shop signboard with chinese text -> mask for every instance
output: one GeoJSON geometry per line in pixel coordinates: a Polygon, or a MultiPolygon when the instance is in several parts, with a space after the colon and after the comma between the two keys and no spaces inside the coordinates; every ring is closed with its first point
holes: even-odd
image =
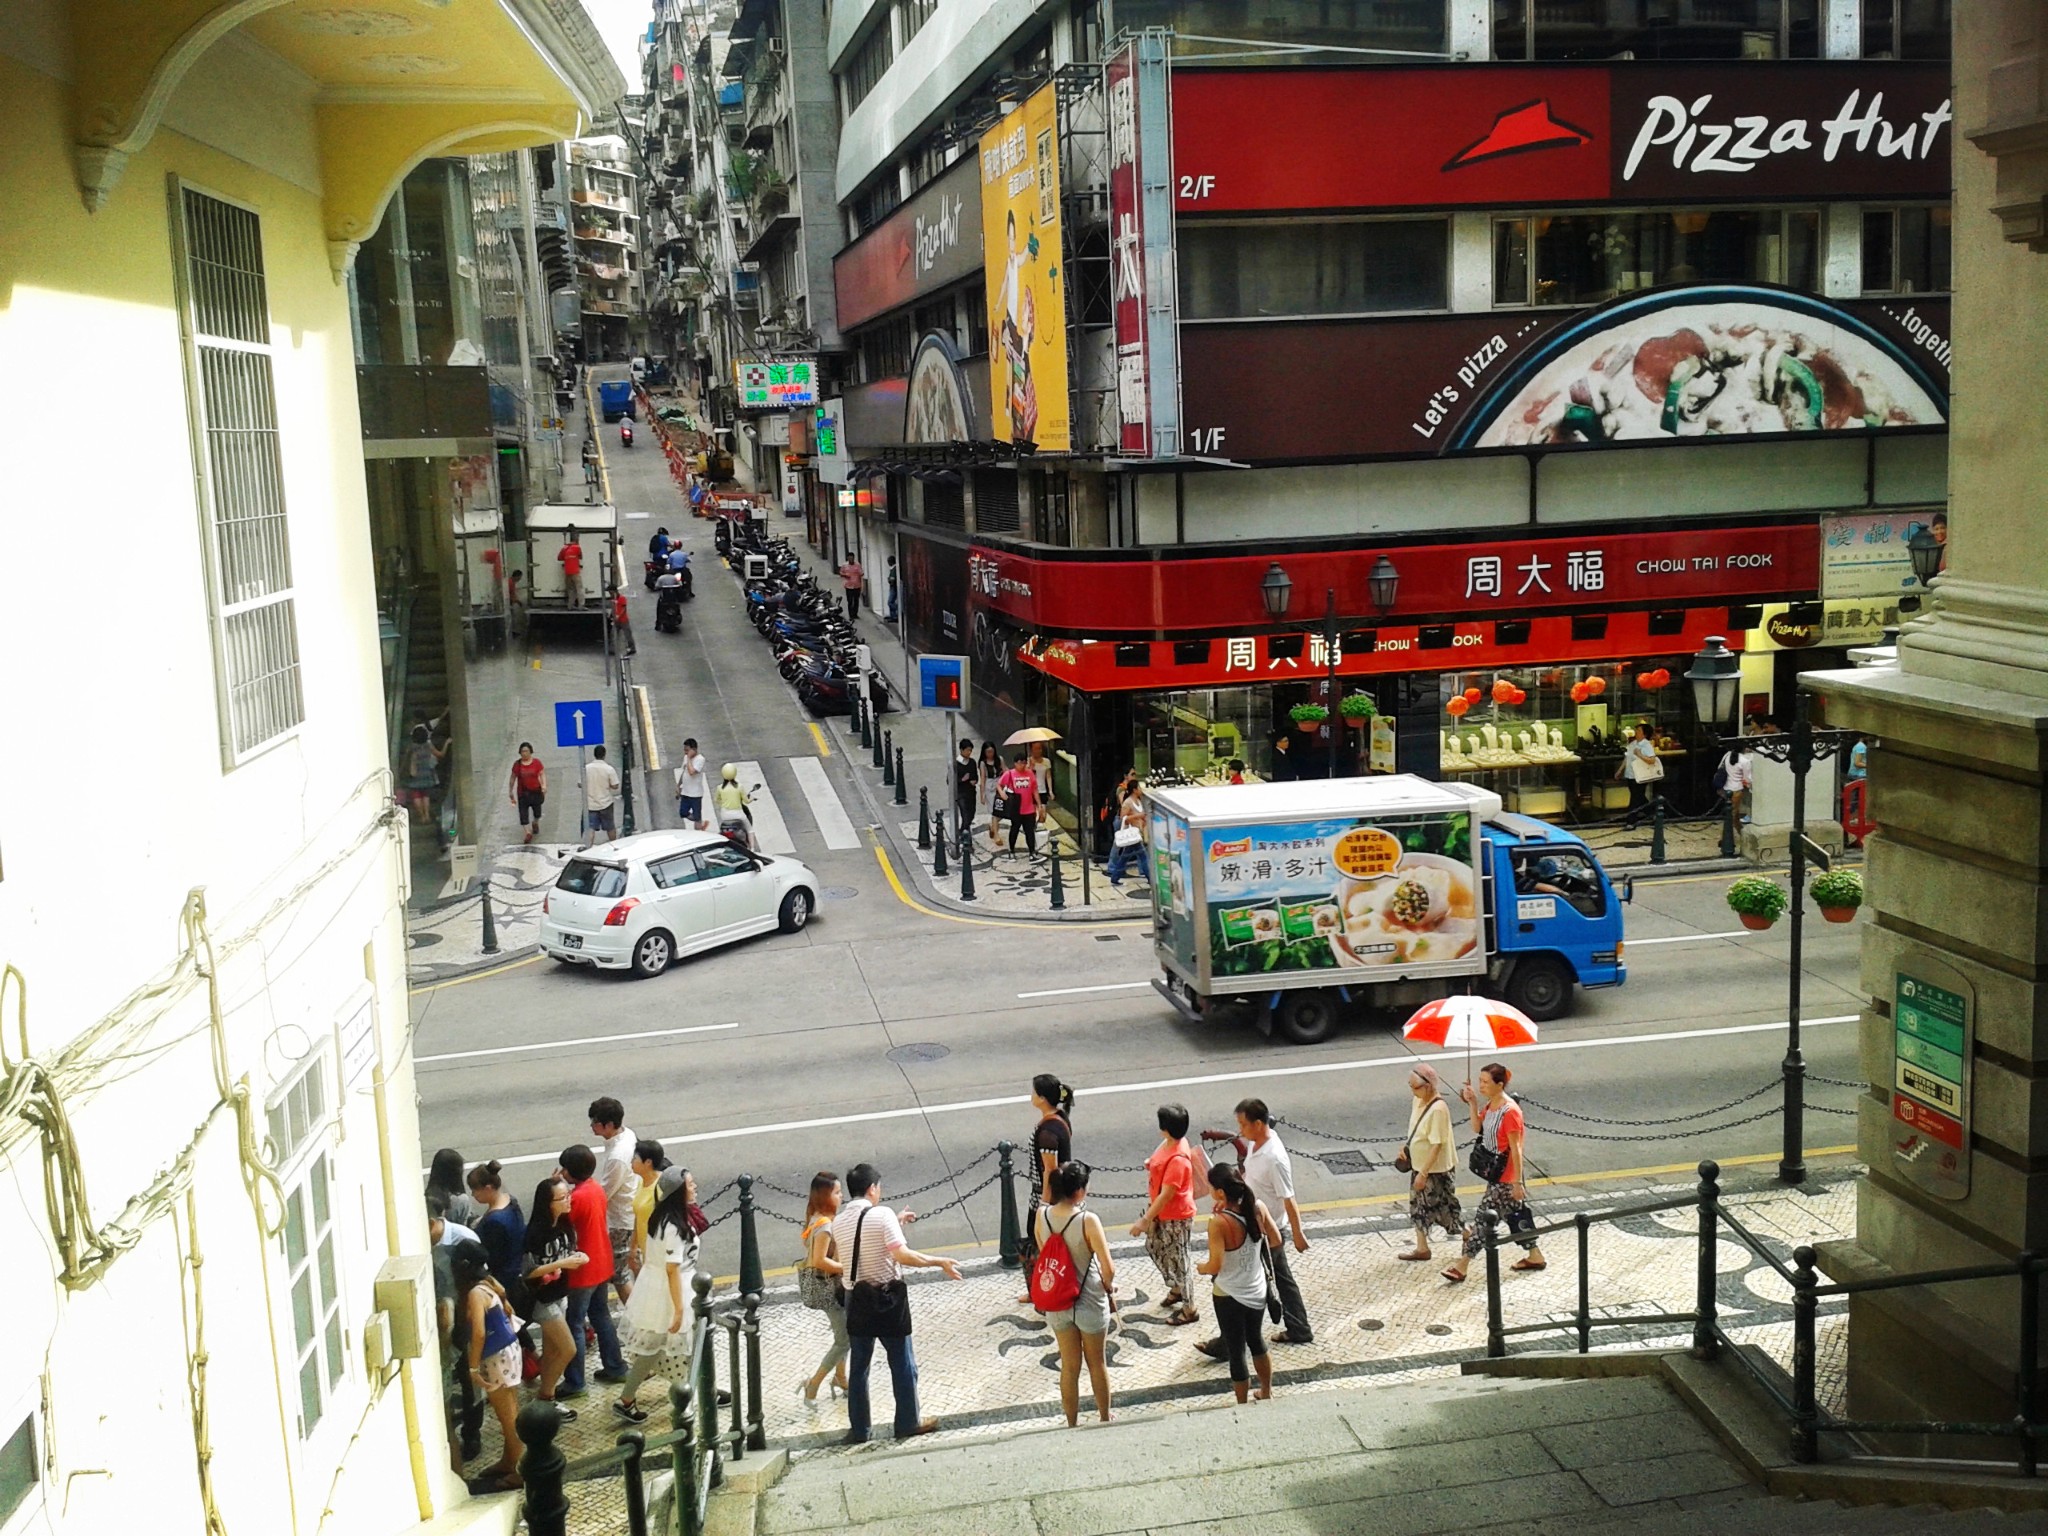
{"type": "Polygon", "coordinates": [[[1125,457],[1178,457],[1180,440],[1177,281],[1173,225],[1168,34],[1155,30],[1140,33],[1105,65],[1109,144],[1112,304],[1117,373],[1118,448],[1125,457]]]}
{"type": "Polygon", "coordinates": [[[1968,1196],[1971,1176],[1970,1139],[1971,1112],[1970,1069],[1974,1046],[1974,988],[1953,966],[1912,945],[1894,968],[1893,1009],[1895,1055],[1891,1135],[1894,1172],[1931,1195],[1956,1201],[1968,1196]]]}
{"type": "Polygon", "coordinates": [[[850,482],[853,459],[846,440],[844,400],[828,399],[821,402],[816,412],[814,430],[818,478],[824,483],[843,487],[850,482]]]}
{"type": "Polygon", "coordinates": [[[1838,648],[1876,644],[1882,640],[1886,629],[1896,629],[1902,617],[1899,602],[1895,598],[1824,602],[1820,604],[1771,604],[1762,606],[1760,626],[1749,635],[1750,649],[1762,651],[1806,649],[1816,647],[1838,648]]]}
{"type": "Polygon", "coordinates": [[[1715,284],[1624,295],[1600,307],[1351,320],[1189,323],[1180,327],[1185,448],[1253,462],[1334,457],[1418,457],[1533,448],[1591,448],[1614,444],[1942,429],[1947,421],[1949,303],[1943,298],[1830,300],[1758,284],[1715,284]],[[1304,388],[1304,383],[1344,379],[1342,388],[1304,388]]]}
{"type": "Polygon", "coordinates": [[[1070,450],[1067,338],[1056,87],[1048,83],[980,138],[979,157],[991,369],[991,433],[998,441],[1033,442],[1041,452],[1063,453],[1070,450]]]}
{"type": "Polygon", "coordinates": [[[1946,199],[1950,192],[1953,117],[1948,63],[1800,61],[1667,64],[1633,61],[1577,65],[1482,64],[1289,70],[1283,110],[1275,110],[1271,73],[1256,68],[1183,70],[1176,81],[1172,134],[1177,208],[1184,213],[1469,207],[1508,208],[1671,200],[1946,199]]]}
{"type": "MultiPolygon", "coordinates": [[[[1819,544],[1811,521],[1730,528],[1669,529],[1646,533],[1598,533],[1385,548],[1399,578],[1396,605],[1382,613],[1372,601],[1369,577],[1380,550],[1315,551],[1279,556],[1298,592],[1333,592],[1345,624],[1440,618],[1522,617],[1545,610],[1609,611],[1638,604],[1674,608],[1717,600],[1809,597],[1818,588],[1819,544]]],[[[978,600],[1030,628],[1103,633],[1269,626],[1259,583],[1274,557],[1265,554],[1172,560],[1043,560],[977,544],[971,573],[978,600]]]]}
{"type": "Polygon", "coordinates": [[[1822,519],[1822,596],[1831,599],[1883,598],[1895,605],[1900,595],[1919,594],[1922,589],[1913,572],[1909,546],[1914,533],[1933,527],[1945,538],[1946,518],[1937,508],[1922,508],[1900,512],[1827,516],[1822,519]]]}
{"type": "Polygon", "coordinates": [[[739,409],[753,411],[786,410],[791,408],[814,406],[817,402],[817,364],[812,358],[742,359],[735,362],[739,409]]]}

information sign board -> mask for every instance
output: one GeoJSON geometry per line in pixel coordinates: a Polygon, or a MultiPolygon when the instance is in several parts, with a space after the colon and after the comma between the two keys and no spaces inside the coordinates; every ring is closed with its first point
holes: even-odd
{"type": "Polygon", "coordinates": [[[1894,1170],[1926,1192],[1948,1200],[1964,1199],[1970,1187],[1969,1125],[1970,1121],[1969,1068],[1973,1046],[1974,1008],[1973,988],[1954,968],[1923,952],[1909,952],[1895,967],[1893,997],[1894,1051],[1892,1145],[1894,1170]]]}

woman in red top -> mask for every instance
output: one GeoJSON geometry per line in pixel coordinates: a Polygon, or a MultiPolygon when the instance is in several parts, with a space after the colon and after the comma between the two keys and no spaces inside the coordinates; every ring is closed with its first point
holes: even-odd
{"type": "Polygon", "coordinates": [[[1008,842],[1008,852],[1015,852],[1018,833],[1022,831],[1030,854],[1036,854],[1036,828],[1040,805],[1038,779],[1028,766],[1025,754],[1015,755],[1011,769],[1002,775],[999,786],[1006,799],[1011,825],[1008,842]]]}
{"type": "Polygon", "coordinates": [[[520,821],[525,830],[524,843],[532,843],[539,830],[546,789],[546,774],[544,765],[536,758],[531,742],[520,742],[516,760],[512,766],[508,787],[511,799],[518,808],[520,821]]]}
{"type": "Polygon", "coordinates": [[[1195,1213],[1193,1151],[1186,1139],[1190,1119],[1188,1110],[1180,1104],[1160,1105],[1157,1118],[1162,1140],[1146,1162],[1150,1205],[1131,1229],[1131,1236],[1146,1238],[1148,1252],[1168,1288],[1163,1301],[1170,1310],[1168,1324],[1178,1326],[1198,1321],[1191,1299],[1190,1250],[1192,1223],[1195,1213]]]}
{"type": "MultiPolygon", "coordinates": [[[[1520,1108],[1507,1094],[1510,1071],[1503,1064],[1491,1063],[1481,1068],[1477,1092],[1469,1081],[1460,1088],[1460,1097],[1469,1106],[1472,1130],[1480,1136],[1472,1167],[1486,1177],[1487,1187],[1479,1202],[1481,1210],[1492,1210],[1511,1233],[1532,1233],[1535,1223],[1526,1203],[1525,1144],[1526,1125],[1520,1108]]],[[[1471,1258],[1482,1250],[1477,1223],[1467,1228],[1463,1254],[1441,1273],[1453,1283],[1464,1281],[1471,1258]]],[[[1522,1272],[1548,1267],[1533,1235],[1517,1238],[1527,1253],[1511,1267],[1522,1272]]]]}

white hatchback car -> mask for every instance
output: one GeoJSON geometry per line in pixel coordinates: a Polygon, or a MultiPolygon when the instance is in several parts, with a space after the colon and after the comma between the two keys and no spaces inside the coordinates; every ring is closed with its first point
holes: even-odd
{"type": "Polygon", "coordinates": [[[717,833],[667,829],[631,836],[573,854],[544,900],[540,936],[542,951],[560,962],[606,968],[629,968],[642,977],[660,975],[676,958],[767,931],[801,931],[815,911],[819,881],[806,866],[792,858],[752,853],[717,833]]]}

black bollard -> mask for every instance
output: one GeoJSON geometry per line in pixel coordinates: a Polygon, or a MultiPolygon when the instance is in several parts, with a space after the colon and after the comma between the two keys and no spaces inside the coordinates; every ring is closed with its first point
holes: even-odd
{"type": "Polygon", "coordinates": [[[976,899],[972,869],[972,857],[971,850],[963,850],[960,863],[961,875],[960,896],[962,900],[971,901],[976,899]]]}
{"type": "Polygon", "coordinates": [[[490,896],[488,877],[480,885],[481,900],[482,954],[493,955],[500,953],[490,896]]]}
{"type": "Polygon", "coordinates": [[[534,1399],[521,1406],[516,1417],[517,1430],[525,1448],[518,1467],[523,1484],[523,1512],[529,1536],[564,1536],[570,1506],[564,1491],[564,1474],[568,1461],[555,1442],[561,1423],[555,1404],[534,1399]]]}
{"type": "Polygon", "coordinates": [[[739,1285],[742,1293],[759,1293],[765,1286],[757,1233],[755,1202],[752,1193],[753,1177],[743,1173],[737,1177],[739,1192],[740,1248],[739,1285]]]}
{"type": "Polygon", "coordinates": [[[1013,1269],[1020,1265],[1022,1248],[1013,1165],[1014,1146],[1006,1140],[998,1144],[999,1164],[998,1178],[1000,1193],[999,1260],[1001,1267],[1013,1269]]]}
{"type": "MultiPolygon", "coordinates": [[[[883,767],[885,750],[884,735],[879,729],[874,729],[872,739],[872,766],[879,768],[883,767]]],[[[869,743],[864,735],[864,746],[869,743]]],[[[872,711],[869,717],[872,721],[872,711]]]]}
{"type": "Polygon", "coordinates": [[[892,786],[896,783],[895,770],[895,756],[892,731],[885,730],[883,734],[882,757],[882,765],[883,773],[882,782],[885,787],[892,786]]]}
{"type": "Polygon", "coordinates": [[[894,752],[894,779],[896,791],[895,804],[902,806],[907,805],[907,785],[903,757],[903,748],[897,746],[894,752]]]}
{"type": "Polygon", "coordinates": [[[1654,865],[1664,864],[1666,860],[1664,800],[1653,788],[1651,809],[1652,831],[1650,853],[1650,862],[1654,865]]]}
{"type": "Polygon", "coordinates": [[[934,859],[932,869],[934,877],[942,878],[948,875],[946,837],[943,810],[935,816],[934,859]]]}
{"type": "Polygon", "coordinates": [[[1055,911],[1063,910],[1066,905],[1062,875],[1060,853],[1057,844],[1057,834],[1050,839],[1051,877],[1051,894],[1050,901],[1051,909],[1055,911]]]}
{"type": "Polygon", "coordinates": [[[929,849],[932,845],[928,787],[921,786],[919,796],[918,847],[922,850],[929,849]]]}
{"type": "Polygon", "coordinates": [[[872,732],[872,715],[856,695],[856,710],[859,720],[861,745],[864,750],[873,750],[874,740],[872,732]]]}

